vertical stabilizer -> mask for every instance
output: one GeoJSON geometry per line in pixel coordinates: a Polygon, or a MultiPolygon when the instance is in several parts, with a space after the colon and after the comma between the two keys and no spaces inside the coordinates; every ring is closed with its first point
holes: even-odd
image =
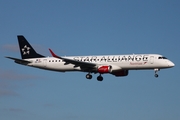
{"type": "Polygon", "coordinates": [[[17,38],[18,38],[19,46],[21,54],[22,59],[35,58],[40,58],[44,57],[44,56],[37,53],[36,52],[33,48],[25,38],[24,36],[20,35],[18,35],[17,38]]]}

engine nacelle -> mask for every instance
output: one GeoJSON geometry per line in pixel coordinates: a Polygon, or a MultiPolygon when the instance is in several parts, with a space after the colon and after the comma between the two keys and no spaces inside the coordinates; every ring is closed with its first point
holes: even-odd
{"type": "Polygon", "coordinates": [[[97,70],[98,72],[102,74],[105,73],[111,73],[112,69],[112,67],[110,66],[99,66],[97,70]]]}
{"type": "Polygon", "coordinates": [[[120,70],[118,71],[112,72],[111,74],[115,75],[117,77],[123,76],[127,76],[129,72],[128,70],[120,70]]]}

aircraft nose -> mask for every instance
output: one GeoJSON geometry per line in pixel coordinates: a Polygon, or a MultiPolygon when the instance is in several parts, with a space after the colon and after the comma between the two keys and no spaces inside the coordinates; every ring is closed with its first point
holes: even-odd
{"type": "Polygon", "coordinates": [[[168,64],[169,67],[174,67],[175,65],[173,62],[169,61],[168,64]]]}

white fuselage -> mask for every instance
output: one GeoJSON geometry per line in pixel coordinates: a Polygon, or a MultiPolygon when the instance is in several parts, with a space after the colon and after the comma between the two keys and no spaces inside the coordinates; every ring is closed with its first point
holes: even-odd
{"type": "MultiPolygon", "coordinates": [[[[161,55],[155,54],[134,54],[132,55],[111,55],[93,56],[79,56],[63,57],[66,58],[71,59],[77,61],[87,62],[90,63],[94,63],[98,65],[110,65],[115,70],[129,70],[148,69],[158,69],[169,68],[174,66],[174,63],[169,60],[161,55]]],[[[26,65],[30,66],[48,70],[64,72],[67,71],[82,71],[87,72],[83,70],[82,69],[82,68],[73,64],[65,62],[63,60],[53,57],[44,57],[46,58],[42,58],[24,59],[26,60],[32,62],[26,65]]]]}
{"type": "Polygon", "coordinates": [[[121,55],[104,55],[94,56],[96,55],[90,56],[77,56],[63,57],[56,55],[50,48],[49,50],[51,54],[54,57],[46,57],[36,52],[34,49],[26,39],[23,35],[19,35],[17,36],[20,50],[21,56],[22,59],[11,57],[6,56],[6,58],[13,60],[16,63],[33,67],[47,70],[63,72],[70,71],[76,71],[87,72],[86,77],[88,79],[92,79],[92,73],[99,73],[99,75],[97,78],[98,82],[103,80],[102,74],[108,73],[113,75],[117,77],[121,77],[126,76],[129,74],[129,70],[154,69],[155,73],[155,77],[159,77],[158,76],[157,72],[161,69],[174,67],[174,63],[169,60],[161,55],[157,54],[143,54],[121,55]]]}

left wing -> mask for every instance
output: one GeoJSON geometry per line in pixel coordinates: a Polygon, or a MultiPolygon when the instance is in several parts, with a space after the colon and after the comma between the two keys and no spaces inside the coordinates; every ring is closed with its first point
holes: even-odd
{"type": "Polygon", "coordinates": [[[61,59],[65,62],[67,63],[65,64],[69,64],[69,63],[73,64],[77,67],[80,66],[81,67],[94,68],[98,65],[94,63],[86,62],[78,61],[66,58],[58,56],[50,49],[49,50],[53,57],[60,59],[61,59]]]}

